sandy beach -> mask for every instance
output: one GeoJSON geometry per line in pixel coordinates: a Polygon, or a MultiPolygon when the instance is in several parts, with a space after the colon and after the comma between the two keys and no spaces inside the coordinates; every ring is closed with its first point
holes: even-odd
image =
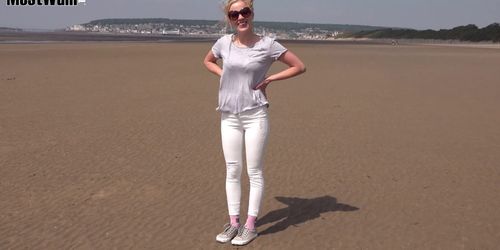
{"type": "MultiPolygon", "coordinates": [[[[266,191],[257,227],[261,235],[245,248],[254,249],[497,249],[500,242],[500,91],[499,77],[500,49],[411,45],[285,44],[305,61],[308,70],[306,74],[290,80],[274,83],[269,87],[271,132],[265,163],[266,191]]],[[[224,184],[225,166],[220,144],[219,115],[216,111],[218,79],[205,70],[201,61],[211,46],[209,42],[187,43],[79,42],[40,44],[0,44],[0,249],[232,249],[236,247],[215,243],[215,237],[227,219],[224,184]]],[[[246,211],[248,193],[244,191],[242,211],[246,211]]],[[[282,69],[284,65],[274,64],[272,71],[282,69]]],[[[245,191],[249,181],[244,173],[245,191]]]]}

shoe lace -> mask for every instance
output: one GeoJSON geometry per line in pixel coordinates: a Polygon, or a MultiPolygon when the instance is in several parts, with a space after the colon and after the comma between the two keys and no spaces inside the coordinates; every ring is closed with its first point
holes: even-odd
{"type": "Polygon", "coordinates": [[[241,227],[238,231],[238,235],[239,237],[243,237],[247,235],[249,230],[244,227],[241,227]]]}
{"type": "Polygon", "coordinates": [[[231,234],[231,233],[234,229],[233,228],[230,224],[226,224],[224,227],[224,234],[228,235],[231,234]]]}

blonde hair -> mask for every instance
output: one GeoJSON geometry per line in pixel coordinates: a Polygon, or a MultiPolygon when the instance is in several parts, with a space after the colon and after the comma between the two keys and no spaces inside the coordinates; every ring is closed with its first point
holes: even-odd
{"type": "Polygon", "coordinates": [[[253,12],[253,0],[229,0],[225,1],[223,9],[226,16],[232,4],[233,5],[235,3],[240,1],[246,3],[250,8],[253,12]]]}
{"type": "Polygon", "coordinates": [[[222,10],[224,13],[224,22],[223,20],[220,24],[221,26],[225,26],[226,30],[229,26],[229,28],[233,28],[232,27],[228,18],[228,15],[227,17],[230,8],[233,4],[240,1],[245,3],[249,6],[252,11],[254,10],[253,5],[254,0],[223,0],[222,4],[222,10]]]}

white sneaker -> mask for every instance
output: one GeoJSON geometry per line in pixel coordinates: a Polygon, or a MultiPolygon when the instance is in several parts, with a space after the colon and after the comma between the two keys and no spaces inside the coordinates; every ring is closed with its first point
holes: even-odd
{"type": "Polygon", "coordinates": [[[232,239],[231,243],[234,245],[240,246],[245,245],[249,243],[253,240],[258,236],[256,229],[251,230],[246,228],[245,226],[241,226],[239,230],[238,229],[238,234],[232,239]]]}
{"type": "Polygon", "coordinates": [[[224,227],[223,232],[222,232],[216,236],[216,241],[222,243],[226,243],[232,240],[238,233],[238,227],[234,227],[230,225],[232,224],[227,223],[229,224],[225,224],[224,227]]]}

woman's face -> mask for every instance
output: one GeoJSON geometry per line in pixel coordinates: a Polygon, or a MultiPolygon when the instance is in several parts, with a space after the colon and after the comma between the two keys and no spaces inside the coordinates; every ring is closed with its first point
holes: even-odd
{"type": "Polygon", "coordinates": [[[228,17],[232,27],[234,27],[238,33],[243,32],[245,32],[251,30],[253,26],[253,16],[254,18],[253,12],[250,8],[246,3],[242,1],[238,1],[230,6],[230,8],[227,14],[228,14],[233,17],[228,17]],[[237,19],[236,17],[237,14],[237,19]]]}

